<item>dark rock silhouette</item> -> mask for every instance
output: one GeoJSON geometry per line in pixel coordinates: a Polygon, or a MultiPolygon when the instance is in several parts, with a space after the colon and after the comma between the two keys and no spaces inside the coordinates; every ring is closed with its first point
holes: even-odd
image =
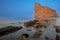
{"type": "Polygon", "coordinates": [[[8,26],[4,28],[0,28],[0,36],[2,36],[6,35],[10,33],[16,32],[18,30],[22,29],[22,27],[16,27],[12,26],[8,26]]]}
{"type": "Polygon", "coordinates": [[[30,36],[27,34],[23,34],[19,36],[18,39],[19,40],[28,40],[26,39],[30,36]]]}
{"type": "Polygon", "coordinates": [[[56,26],[55,29],[56,32],[59,33],[60,33],[60,27],[58,26],[56,26]]]}
{"type": "Polygon", "coordinates": [[[55,40],[60,40],[60,38],[57,34],[55,40]]]}
{"type": "Polygon", "coordinates": [[[49,40],[50,39],[46,36],[45,35],[45,40],[49,40]]]}

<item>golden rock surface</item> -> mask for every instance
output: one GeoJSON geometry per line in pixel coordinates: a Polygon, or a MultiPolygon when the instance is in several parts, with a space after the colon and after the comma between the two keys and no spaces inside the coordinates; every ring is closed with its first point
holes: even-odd
{"type": "MultiPolygon", "coordinates": [[[[47,24],[51,22],[51,20],[46,20],[49,18],[54,18],[58,17],[58,15],[55,10],[52,9],[47,6],[42,6],[38,3],[35,3],[34,10],[34,19],[40,21],[40,24],[47,24]]],[[[55,21],[54,19],[52,22],[55,21]]]]}

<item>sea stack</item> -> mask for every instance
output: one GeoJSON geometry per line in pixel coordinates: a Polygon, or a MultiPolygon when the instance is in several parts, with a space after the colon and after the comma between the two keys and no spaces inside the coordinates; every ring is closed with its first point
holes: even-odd
{"type": "Polygon", "coordinates": [[[37,3],[35,3],[34,10],[34,20],[38,20],[41,25],[48,25],[49,23],[49,26],[52,22],[53,25],[56,21],[56,17],[57,19],[58,15],[55,10],[50,8],[47,6],[41,6],[41,4],[37,3]]]}

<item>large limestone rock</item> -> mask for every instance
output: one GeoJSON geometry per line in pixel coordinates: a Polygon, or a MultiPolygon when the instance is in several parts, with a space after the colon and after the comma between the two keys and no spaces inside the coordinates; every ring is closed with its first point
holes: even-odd
{"type": "Polygon", "coordinates": [[[54,20],[52,21],[50,20],[52,18],[52,19],[55,18],[59,16],[57,15],[56,11],[48,7],[48,6],[41,6],[39,3],[35,3],[35,7],[34,7],[34,18],[35,20],[40,20],[40,22],[41,24],[47,24],[51,22],[55,22],[56,20],[54,20]],[[49,18],[50,18],[50,19],[49,18]],[[49,19],[49,20],[48,19],[49,19]]]}

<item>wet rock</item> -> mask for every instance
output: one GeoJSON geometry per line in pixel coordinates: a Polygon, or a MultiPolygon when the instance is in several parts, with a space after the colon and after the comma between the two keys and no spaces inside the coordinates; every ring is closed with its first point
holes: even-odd
{"type": "Polygon", "coordinates": [[[32,21],[28,21],[30,22],[24,22],[24,26],[27,27],[32,26],[33,25],[32,21]]]}
{"type": "Polygon", "coordinates": [[[46,36],[45,35],[45,40],[49,40],[50,39],[46,36]]]}
{"type": "Polygon", "coordinates": [[[38,23],[34,24],[33,26],[35,29],[40,27],[40,24],[38,23]]]}
{"type": "Polygon", "coordinates": [[[39,33],[42,34],[42,31],[40,29],[39,33]]]}
{"type": "Polygon", "coordinates": [[[35,24],[33,26],[35,29],[39,27],[37,26],[39,25],[35,24]]]}
{"type": "Polygon", "coordinates": [[[47,28],[47,26],[45,25],[42,26],[45,28],[47,28]]]}
{"type": "Polygon", "coordinates": [[[37,23],[35,22],[39,22],[37,20],[33,20],[33,21],[24,22],[24,26],[26,27],[33,26],[35,24],[37,23]]]}
{"type": "Polygon", "coordinates": [[[58,27],[54,29],[57,31],[55,32],[60,33],[60,28],[58,27]]]}
{"type": "Polygon", "coordinates": [[[21,27],[16,27],[12,26],[8,26],[4,28],[0,28],[0,36],[3,36],[8,34],[11,33],[15,32],[23,28],[21,27]]]}
{"type": "Polygon", "coordinates": [[[34,38],[39,38],[42,33],[42,31],[38,32],[36,32],[33,37],[34,38]]]}
{"type": "Polygon", "coordinates": [[[47,26],[44,26],[44,28],[47,28],[47,26]]]}
{"type": "Polygon", "coordinates": [[[30,36],[27,34],[23,34],[19,36],[18,39],[19,40],[28,40],[26,39],[30,36]]]}
{"type": "Polygon", "coordinates": [[[60,38],[57,34],[55,40],[60,40],[60,38]]]}
{"type": "Polygon", "coordinates": [[[24,35],[27,39],[29,36],[28,34],[23,34],[23,37],[24,35]]]}

